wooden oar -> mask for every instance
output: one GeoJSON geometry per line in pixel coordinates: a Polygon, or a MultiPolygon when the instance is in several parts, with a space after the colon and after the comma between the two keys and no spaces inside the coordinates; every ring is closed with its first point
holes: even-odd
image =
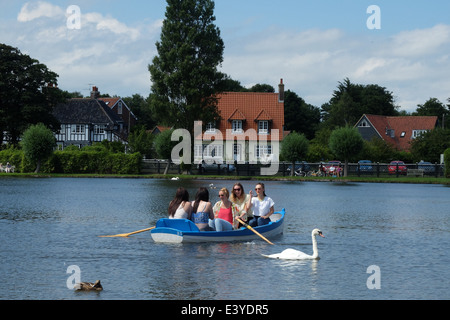
{"type": "Polygon", "coordinates": [[[107,237],[111,238],[116,237],[128,237],[132,235],[148,231],[155,229],[157,227],[150,227],[152,228],[142,229],[144,230],[134,231],[135,232],[120,234],[114,235],[98,236],[101,237],[107,237]]]}
{"type": "Polygon", "coordinates": [[[238,217],[237,219],[238,221],[247,228],[252,231],[257,235],[267,242],[272,245],[275,245],[271,242],[257,231],[250,226],[246,223],[240,219],[238,217]]]}

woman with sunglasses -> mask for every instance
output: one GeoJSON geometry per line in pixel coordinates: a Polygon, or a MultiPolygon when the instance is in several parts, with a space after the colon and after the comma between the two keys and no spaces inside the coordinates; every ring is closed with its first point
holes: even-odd
{"type": "Polygon", "coordinates": [[[238,206],[241,214],[239,218],[244,221],[248,221],[252,219],[253,217],[252,209],[247,210],[248,205],[251,201],[252,196],[249,194],[245,194],[244,189],[241,183],[238,182],[234,184],[230,198],[231,202],[238,206]]]}
{"type": "Polygon", "coordinates": [[[215,218],[209,221],[209,226],[215,231],[230,231],[238,228],[238,222],[236,218],[240,216],[240,212],[238,207],[229,200],[229,192],[226,188],[222,188],[219,192],[219,196],[220,200],[214,205],[213,210],[215,218]]]}
{"type": "MultiPolygon", "coordinates": [[[[274,212],[274,206],[275,204],[273,200],[265,194],[265,188],[263,183],[259,183],[255,186],[255,190],[258,196],[253,197],[247,209],[253,208],[253,219],[248,224],[253,227],[267,225],[270,221],[270,217],[274,212]]],[[[252,192],[249,193],[252,195],[252,192]]]]}

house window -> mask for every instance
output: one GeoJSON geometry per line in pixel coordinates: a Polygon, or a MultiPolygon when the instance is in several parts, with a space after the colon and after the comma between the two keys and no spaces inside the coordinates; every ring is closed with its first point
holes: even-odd
{"type": "Polygon", "coordinates": [[[211,122],[209,123],[207,123],[206,126],[206,132],[209,133],[214,133],[216,131],[215,124],[216,123],[211,122]]]}
{"type": "Polygon", "coordinates": [[[401,134],[401,138],[404,138],[406,136],[406,132],[404,130],[401,134]]]}
{"type": "Polygon", "coordinates": [[[233,120],[232,123],[232,132],[235,133],[242,133],[243,131],[243,125],[242,120],[233,120]]]}
{"type": "Polygon", "coordinates": [[[105,134],[106,126],[104,125],[95,125],[94,129],[94,133],[97,134],[105,134]]]}
{"type": "Polygon", "coordinates": [[[212,144],[208,145],[205,145],[204,155],[204,159],[209,159],[213,158],[217,160],[219,160],[220,164],[223,160],[223,145],[217,145],[212,144]]]}
{"type": "Polygon", "coordinates": [[[119,101],[118,104],[118,113],[120,116],[123,112],[123,106],[121,101],[119,101]]]}
{"type": "Polygon", "coordinates": [[[242,157],[241,151],[242,153],[242,148],[240,144],[234,144],[233,157],[234,160],[240,162],[242,157]]]}
{"type": "Polygon", "coordinates": [[[259,121],[258,124],[258,133],[261,134],[268,134],[269,122],[267,121],[259,121]]]}
{"type": "Polygon", "coordinates": [[[412,139],[416,139],[417,138],[428,131],[429,130],[413,130],[412,135],[412,139]]]}
{"type": "Polygon", "coordinates": [[[85,134],[85,125],[73,125],[72,128],[72,133],[75,134],[85,134]]]}
{"type": "Polygon", "coordinates": [[[360,122],[359,127],[368,127],[368,124],[366,120],[364,120],[360,122]]]}
{"type": "Polygon", "coordinates": [[[272,154],[272,146],[270,145],[257,145],[256,147],[256,151],[255,153],[257,158],[261,158],[269,156],[272,154]]]}

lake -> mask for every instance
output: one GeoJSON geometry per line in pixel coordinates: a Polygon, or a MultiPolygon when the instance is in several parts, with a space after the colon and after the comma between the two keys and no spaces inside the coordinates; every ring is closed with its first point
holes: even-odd
{"type": "MultiPolygon", "coordinates": [[[[439,185],[385,184],[325,182],[266,182],[266,194],[274,199],[276,211],[285,207],[287,214],[284,234],[273,239],[274,247],[261,240],[244,243],[192,244],[155,244],[147,231],[128,238],[101,238],[97,236],[130,232],[154,226],[158,219],[166,217],[167,207],[179,185],[188,188],[192,199],[198,187],[214,184],[210,190],[211,202],[218,202],[218,190],[224,186],[231,189],[233,181],[204,180],[180,181],[144,179],[39,178],[4,178],[0,178],[0,273],[3,288],[0,292],[0,300],[243,300],[427,299],[449,299],[450,259],[450,187],[439,185]],[[312,254],[311,230],[320,228],[326,238],[318,238],[320,261],[285,261],[269,259],[262,256],[291,248],[312,254]],[[74,265],[81,271],[81,280],[92,282],[100,278],[104,289],[101,293],[80,293],[68,288],[74,265]]],[[[246,192],[255,187],[255,181],[242,181],[246,192]]]]}

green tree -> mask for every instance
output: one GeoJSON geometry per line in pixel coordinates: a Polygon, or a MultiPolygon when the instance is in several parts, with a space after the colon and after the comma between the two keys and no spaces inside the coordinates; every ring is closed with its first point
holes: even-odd
{"type": "Polygon", "coordinates": [[[422,105],[419,104],[415,112],[412,113],[413,116],[437,116],[442,127],[447,129],[449,121],[450,116],[450,112],[449,107],[435,98],[431,98],[422,105]]]}
{"type": "Polygon", "coordinates": [[[217,70],[223,61],[224,43],[220,36],[220,30],[214,24],[215,19],[214,13],[215,3],[211,0],[167,0],[167,6],[160,41],[156,43],[158,53],[148,67],[151,75],[153,96],[151,108],[160,124],[186,129],[193,134],[194,121],[202,120],[204,124],[220,120],[217,108],[217,93],[226,76],[217,70]]]}
{"type": "Polygon", "coordinates": [[[132,153],[138,152],[142,155],[148,158],[151,158],[153,154],[153,144],[154,136],[148,131],[144,127],[140,127],[140,128],[131,133],[129,137],[129,146],[132,153]]]}
{"type": "Polygon", "coordinates": [[[352,126],[360,119],[363,114],[372,114],[379,115],[394,116],[398,114],[397,107],[394,103],[394,99],[393,94],[386,89],[377,85],[367,85],[353,84],[347,77],[343,82],[339,82],[338,88],[334,92],[332,97],[329,102],[323,105],[321,109],[324,126],[333,129],[346,126],[352,126]]]}
{"type": "Polygon", "coordinates": [[[292,164],[291,176],[295,175],[294,174],[295,169],[295,162],[303,160],[307,155],[309,146],[309,142],[304,135],[299,133],[293,132],[286,137],[283,141],[281,147],[280,157],[287,161],[290,161],[292,164]]]}
{"type": "Polygon", "coordinates": [[[285,99],[284,103],[285,107],[285,124],[286,130],[294,131],[305,134],[306,138],[310,140],[313,139],[320,122],[320,109],[308,104],[300,97],[294,92],[287,90],[285,93],[285,99]]]}
{"type": "Polygon", "coordinates": [[[50,70],[43,64],[27,55],[21,53],[18,49],[4,44],[0,44],[0,141],[3,141],[3,133],[7,132],[7,140],[13,144],[17,144],[22,133],[32,124],[43,123],[54,131],[59,130],[59,123],[52,114],[53,107],[64,99],[65,94],[56,87],[58,75],[50,70]]]}
{"type": "Polygon", "coordinates": [[[53,153],[54,149],[56,145],[56,140],[52,131],[43,124],[39,122],[39,124],[30,126],[24,133],[21,142],[24,153],[27,158],[32,162],[36,164],[36,168],[35,172],[37,173],[40,171],[41,163],[49,158],[53,153]]]}
{"type": "Polygon", "coordinates": [[[343,127],[333,131],[330,137],[329,144],[330,149],[337,157],[345,160],[344,175],[346,178],[348,171],[348,165],[349,159],[358,155],[361,150],[362,150],[364,143],[363,139],[357,129],[352,127],[343,127]]]}
{"type": "MultiPolygon", "coordinates": [[[[137,124],[136,126],[138,130],[142,126],[148,129],[152,129],[158,124],[154,120],[150,107],[150,103],[152,95],[151,93],[147,99],[139,94],[135,94],[130,97],[123,98],[124,101],[134,114],[137,118],[137,124]]],[[[133,130],[134,126],[132,129],[133,130]]]]}
{"type": "Polygon", "coordinates": [[[160,159],[167,159],[167,165],[164,174],[166,175],[169,169],[172,150],[176,145],[179,142],[175,142],[171,141],[171,138],[174,131],[174,129],[170,129],[172,130],[168,130],[164,131],[157,135],[154,141],[155,150],[157,154],[160,159]]]}
{"type": "Polygon", "coordinates": [[[422,134],[411,142],[411,152],[415,161],[419,161],[421,160],[428,161],[434,163],[440,161],[440,156],[446,149],[450,148],[450,128],[446,129],[438,128],[435,129],[422,134]]]}

